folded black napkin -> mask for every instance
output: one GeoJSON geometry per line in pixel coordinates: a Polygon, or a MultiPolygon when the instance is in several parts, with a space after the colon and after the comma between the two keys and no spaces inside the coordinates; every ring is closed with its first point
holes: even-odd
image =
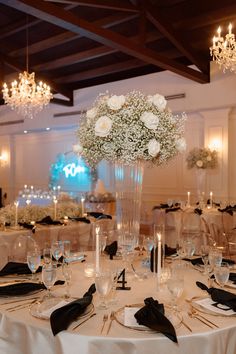
{"type": "Polygon", "coordinates": [[[231,309],[236,312],[236,294],[231,293],[221,289],[210,287],[212,288],[209,288],[204,284],[200,282],[198,282],[197,280],[196,285],[203,290],[208,292],[211,296],[212,300],[217,304],[214,305],[222,304],[230,308],[231,309]]]}
{"type": "Polygon", "coordinates": [[[229,207],[224,208],[222,209],[218,208],[218,211],[223,212],[225,212],[231,215],[232,217],[233,215],[233,211],[234,213],[235,209],[229,206],[229,207]]]}
{"type": "Polygon", "coordinates": [[[172,324],[165,316],[164,309],[164,305],[159,303],[157,300],[155,300],[151,297],[144,299],[145,306],[138,310],[134,315],[138,323],[138,324],[146,326],[154,330],[163,334],[167,337],[173,341],[177,343],[177,339],[175,329],[172,324]]]}
{"type": "Polygon", "coordinates": [[[92,284],[88,290],[83,296],[83,297],[72,302],[62,307],[57,309],[51,314],[50,319],[51,328],[54,335],[54,336],[61,331],[62,331],[68,328],[70,324],[78,318],[78,316],[82,315],[85,311],[88,305],[92,302],[93,294],[96,291],[95,284],[92,284]]]}
{"type": "Polygon", "coordinates": [[[19,225],[27,229],[29,229],[34,233],[35,233],[35,229],[36,229],[35,225],[30,224],[25,222],[18,222],[19,225]]]}
{"type": "Polygon", "coordinates": [[[53,220],[50,216],[47,216],[42,219],[36,222],[39,224],[46,225],[62,225],[63,223],[57,220],[53,220]]]}
{"type": "Polygon", "coordinates": [[[115,256],[117,252],[118,246],[118,245],[117,241],[112,242],[110,245],[108,245],[106,246],[104,251],[109,255],[111,260],[113,259],[113,256],[115,256]]]}
{"type": "Polygon", "coordinates": [[[230,271],[229,280],[231,280],[235,285],[236,283],[236,273],[231,273],[230,271]]]}
{"type": "MultiPolygon", "coordinates": [[[[192,259],[187,258],[183,258],[183,260],[191,262],[194,265],[204,265],[204,264],[201,257],[196,258],[192,259]]],[[[233,264],[235,264],[235,261],[230,259],[226,259],[224,258],[223,257],[222,262],[225,262],[232,265],[233,264]]]]}
{"type": "MultiPolygon", "coordinates": [[[[16,262],[8,262],[0,271],[0,276],[4,276],[16,274],[18,275],[27,274],[31,274],[31,272],[27,264],[26,263],[16,262]]],[[[42,271],[42,267],[40,266],[37,270],[37,272],[41,272],[42,271]]]]}
{"type": "MultiPolygon", "coordinates": [[[[37,283],[25,282],[23,283],[18,283],[4,286],[0,286],[0,297],[9,296],[16,296],[25,295],[35,291],[41,290],[45,290],[46,288],[44,284],[40,283],[37,283]]],[[[63,285],[64,283],[64,281],[59,280],[54,284],[57,285],[63,285]]]]}
{"type": "Polygon", "coordinates": [[[177,211],[181,209],[180,207],[171,207],[173,208],[169,208],[165,209],[165,211],[166,213],[173,212],[177,211]]]}
{"type": "Polygon", "coordinates": [[[112,219],[112,216],[107,214],[105,214],[101,212],[88,212],[87,214],[97,219],[112,219]]]}
{"type": "Polygon", "coordinates": [[[88,224],[92,222],[91,221],[85,217],[68,217],[69,219],[73,221],[77,221],[81,222],[88,223],[88,224]]]}
{"type": "Polygon", "coordinates": [[[199,215],[203,214],[202,213],[202,209],[198,208],[196,208],[194,209],[194,213],[195,213],[199,215]]]}

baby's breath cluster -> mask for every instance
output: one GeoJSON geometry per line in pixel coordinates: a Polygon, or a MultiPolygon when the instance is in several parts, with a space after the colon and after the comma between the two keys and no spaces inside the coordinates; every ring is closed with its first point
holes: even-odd
{"type": "Polygon", "coordinates": [[[114,162],[117,161],[127,164],[132,164],[138,160],[143,160],[148,161],[158,166],[166,162],[180,152],[184,151],[186,147],[185,139],[183,138],[185,118],[184,113],[180,116],[174,116],[170,110],[166,106],[166,101],[163,95],[156,94],[152,96],[147,96],[140,92],[136,91],[132,91],[125,96],[123,95],[118,96],[105,94],[99,95],[95,102],[93,107],[87,111],[83,121],[78,131],[78,136],[77,153],[84,158],[90,166],[94,166],[103,159],[114,162]]]}
{"type": "Polygon", "coordinates": [[[218,161],[218,154],[216,150],[212,150],[209,148],[193,148],[189,153],[186,160],[187,162],[187,167],[190,169],[194,168],[203,169],[212,169],[217,167],[218,161]]]}

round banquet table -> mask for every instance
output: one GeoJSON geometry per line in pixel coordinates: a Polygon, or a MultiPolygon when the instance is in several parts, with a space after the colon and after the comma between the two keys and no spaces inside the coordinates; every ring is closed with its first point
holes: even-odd
{"type": "MultiPolygon", "coordinates": [[[[188,317],[187,312],[189,304],[184,300],[197,296],[206,295],[195,284],[196,279],[206,283],[206,277],[201,273],[185,262],[183,267],[185,286],[184,291],[178,303],[183,319],[192,329],[192,333],[182,325],[176,328],[178,344],[173,342],[162,334],[144,331],[139,331],[121,326],[118,322],[113,321],[110,332],[106,336],[107,322],[104,333],[100,335],[104,313],[110,314],[112,310],[116,311],[125,305],[137,304],[142,303],[145,298],[150,296],[162,302],[169,302],[170,296],[164,284],[158,289],[156,278],[152,276],[140,281],[132,274],[128,275],[128,283],[131,287],[131,291],[116,291],[116,300],[114,304],[109,306],[109,310],[101,310],[97,308],[98,296],[94,294],[93,299],[96,315],[80,326],[75,330],[66,330],[61,332],[54,337],[51,331],[49,320],[45,320],[33,317],[28,308],[11,312],[4,310],[10,305],[3,305],[6,299],[0,299],[0,353],[9,354],[43,354],[96,354],[100,353],[119,354],[154,354],[158,353],[167,354],[236,354],[236,317],[231,318],[211,315],[206,315],[209,319],[218,325],[220,329],[211,329],[197,320],[188,317]]],[[[85,263],[73,263],[72,268],[73,274],[72,278],[71,295],[75,297],[82,297],[93,281],[93,278],[85,278],[84,273],[85,264],[92,258],[90,253],[85,263]]],[[[122,266],[119,260],[106,261],[110,267],[118,268],[122,266]]],[[[54,286],[54,293],[58,295],[64,294],[65,290],[64,286],[54,286]]],[[[63,277],[59,271],[58,278],[63,277]]]]}

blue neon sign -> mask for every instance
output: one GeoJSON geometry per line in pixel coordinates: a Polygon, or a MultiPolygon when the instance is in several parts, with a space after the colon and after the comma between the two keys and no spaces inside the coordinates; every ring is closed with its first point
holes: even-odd
{"type": "Polygon", "coordinates": [[[70,163],[65,166],[64,166],[63,170],[65,174],[66,179],[67,178],[71,177],[75,177],[77,174],[84,173],[85,171],[85,167],[78,164],[77,165],[74,163],[70,163]]]}

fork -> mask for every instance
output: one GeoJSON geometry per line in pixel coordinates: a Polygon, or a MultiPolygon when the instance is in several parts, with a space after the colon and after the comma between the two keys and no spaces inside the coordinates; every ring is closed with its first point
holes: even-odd
{"type": "Polygon", "coordinates": [[[102,326],[100,334],[101,333],[102,334],[105,324],[108,319],[108,314],[104,314],[103,319],[103,325],[102,326]]]}
{"type": "Polygon", "coordinates": [[[115,318],[115,313],[113,310],[110,315],[110,321],[107,331],[106,335],[107,334],[108,334],[111,328],[112,323],[115,318]]]}
{"type": "Polygon", "coordinates": [[[194,318],[198,320],[204,324],[212,329],[214,329],[214,327],[209,323],[205,320],[197,315],[196,313],[188,312],[188,314],[190,318],[194,318]]]}

